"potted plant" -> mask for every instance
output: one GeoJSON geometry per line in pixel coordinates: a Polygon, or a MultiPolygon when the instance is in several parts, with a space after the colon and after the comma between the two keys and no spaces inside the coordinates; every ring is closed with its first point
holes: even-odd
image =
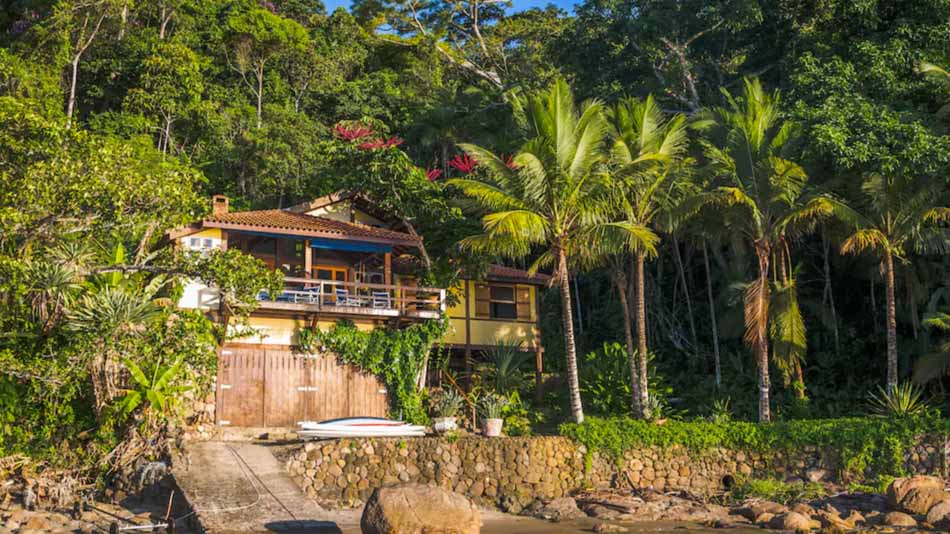
{"type": "Polygon", "coordinates": [[[433,419],[433,430],[438,433],[443,433],[457,429],[457,424],[456,417],[463,404],[464,400],[462,396],[456,391],[451,389],[443,392],[434,405],[436,415],[433,419]]]}
{"type": "Polygon", "coordinates": [[[483,435],[487,437],[497,437],[501,435],[503,424],[502,412],[507,403],[507,399],[501,395],[493,394],[488,394],[480,399],[479,404],[479,409],[482,416],[482,425],[483,435]]]}

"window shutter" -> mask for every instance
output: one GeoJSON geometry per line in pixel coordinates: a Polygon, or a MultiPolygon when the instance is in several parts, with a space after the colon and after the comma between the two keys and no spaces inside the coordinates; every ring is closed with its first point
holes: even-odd
{"type": "Polygon", "coordinates": [[[486,284],[476,284],[475,289],[475,317],[490,317],[490,287],[486,284]]]}
{"type": "Polygon", "coordinates": [[[530,297],[530,288],[526,286],[517,286],[516,290],[517,310],[517,314],[518,320],[531,320],[532,316],[530,297]]]}

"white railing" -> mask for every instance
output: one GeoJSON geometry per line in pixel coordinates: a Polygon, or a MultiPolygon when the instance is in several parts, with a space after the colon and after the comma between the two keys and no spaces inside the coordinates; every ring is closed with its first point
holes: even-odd
{"type": "Polygon", "coordinates": [[[446,290],[437,288],[331,281],[302,278],[285,277],[284,282],[285,287],[281,294],[273,298],[265,291],[258,293],[258,299],[264,307],[282,307],[282,304],[299,305],[315,311],[325,310],[341,312],[418,316],[434,316],[444,312],[446,308],[446,290]]]}

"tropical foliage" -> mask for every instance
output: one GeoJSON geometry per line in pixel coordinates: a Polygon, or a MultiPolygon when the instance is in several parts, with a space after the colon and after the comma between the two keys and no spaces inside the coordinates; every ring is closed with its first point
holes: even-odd
{"type": "MultiPolygon", "coordinates": [[[[795,423],[795,419],[867,415],[869,394],[892,396],[911,375],[936,407],[946,406],[950,162],[947,0],[790,2],[613,0],[580,0],[573,10],[504,8],[496,2],[407,2],[358,0],[329,14],[319,0],[165,0],[158,2],[40,0],[3,3],[0,14],[0,454],[23,452],[54,463],[94,466],[151,421],[157,429],[176,415],[159,401],[180,387],[196,395],[214,373],[214,346],[227,338],[226,329],[172,307],[186,279],[201,279],[222,290],[230,322],[252,311],[258,289],[274,292],[282,281],[258,262],[232,250],[194,256],[169,250],[165,233],[203,215],[209,194],[227,194],[236,208],[281,208],[338,190],[359,191],[425,239],[423,258],[412,267],[426,284],[448,286],[462,272],[482,272],[489,261],[554,274],[553,288],[538,295],[546,382],[539,392],[523,381],[516,357],[494,361],[496,388],[509,391],[506,413],[528,423],[582,421],[585,404],[599,415],[646,416],[664,401],[663,416],[714,418],[695,435],[738,429],[751,443],[808,436],[859,451],[877,451],[854,462],[889,461],[882,433],[911,434],[910,420],[795,423]],[[772,427],[742,424],[742,420],[780,420],[772,427]]],[[[369,334],[343,324],[311,337],[338,348],[343,357],[383,375],[394,394],[395,414],[422,421],[427,348],[443,326],[369,334]]],[[[674,420],[661,427],[623,419],[621,424],[591,422],[592,433],[618,443],[684,428],[674,420]]]]}

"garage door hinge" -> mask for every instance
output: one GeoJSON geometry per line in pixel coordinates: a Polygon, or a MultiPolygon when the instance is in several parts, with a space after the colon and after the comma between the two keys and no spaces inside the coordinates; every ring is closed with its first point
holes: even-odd
{"type": "Polygon", "coordinates": [[[315,392],[319,390],[319,388],[315,386],[298,386],[297,389],[298,391],[311,392],[315,392]]]}
{"type": "Polygon", "coordinates": [[[221,426],[223,426],[230,425],[230,421],[226,420],[219,420],[218,424],[221,426]]]}
{"type": "Polygon", "coordinates": [[[230,389],[233,387],[229,384],[221,384],[220,387],[221,390],[225,390],[230,389]]]}

